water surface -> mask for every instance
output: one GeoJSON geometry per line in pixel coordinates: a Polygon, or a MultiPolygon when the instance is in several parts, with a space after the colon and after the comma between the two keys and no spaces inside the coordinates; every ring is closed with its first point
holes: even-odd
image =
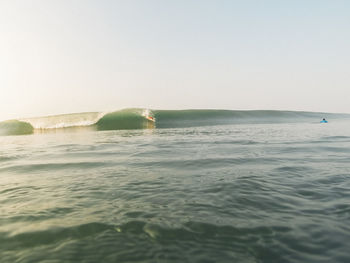
{"type": "Polygon", "coordinates": [[[349,246],[350,238],[350,122],[340,120],[321,125],[318,121],[306,123],[245,124],[159,129],[96,131],[66,131],[18,136],[0,136],[0,254],[2,263],[26,262],[192,262],[350,262],[349,246]]]}

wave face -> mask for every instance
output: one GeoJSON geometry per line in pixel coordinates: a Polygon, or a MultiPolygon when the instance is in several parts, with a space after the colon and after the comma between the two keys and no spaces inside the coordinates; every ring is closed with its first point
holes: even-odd
{"type": "Polygon", "coordinates": [[[342,118],[350,119],[350,114],[321,113],[313,112],[289,111],[259,110],[242,111],[232,110],[210,110],[206,109],[196,110],[152,110],[137,108],[131,108],[107,113],[99,112],[80,113],[41,117],[0,122],[0,135],[16,135],[29,134],[37,132],[46,132],[50,130],[80,128],[92,128],[98,130],[114,130],[137,129],[168,128],[178,128],[219,125],[239,124],[280,123],[317,122],[324,117],[331,120],[342,118]]]}
{"type": "Polygon", "coordinates": [[[311,112],[285,111],[263,110],[237,111],[238,110],[157,110],[153,111],[156,121],[156,128],[170,128],[202,126],[206,126],[230,124],[245,124],[249,123],[253,124],[266,123],[279,123],[302,122],[316,122],[324,117],[339,118],[350,118],[350,115],[344,114],[321,113],[311,112]]]}
{"type": "Polygon", "coordinates": [[[33,127],[31,124],[23,121],[14,120],[10,120],[8,121],[0,122],[0,135],[22,135],[29,134],[33,133],[34,128],[33,127]]]}
{"type": "Polygon", "coordinates": [[[154,125],[153,121],[149,121],[147,118],[152,112],[142,109],[126,109],[106,114],[100,119],[96,122],[97,130],[116,130],[133,129],[137,129],[154,128],[154,125]]]}

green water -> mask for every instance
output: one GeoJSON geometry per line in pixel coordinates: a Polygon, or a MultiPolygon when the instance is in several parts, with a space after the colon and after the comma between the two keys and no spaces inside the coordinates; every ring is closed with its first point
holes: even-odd
{"type": "Polygon", "coordinates": [[[39,134],[0,137],[0,263],[114,262],[327,262],[350,262],[349,246],[350,238],[350,121],[331,121],[327,124],[312,123],[294,123],[218,125],[203,127],[107,131],[85,130],[68,130],[39,134]]]}
{"type": "Polygon", "coordinates": [[[345,119],[350,120],[350,114],[312,112],[294,111],[252,110],[241,111],[235,110],[216,110],[204,109],[200,110],[196,109],[188,110],[153,110],[138,108],[126,108],[128,109],[119,110],[112,112],[93,112],[77,113],[48,116],[5,121],[0,122],[0,136],[8,135],[23,135],[37,133],[55,132],[60,129],[81,129],[98,130],[102,131],[107,130],[153,129],[156,128],[181,128],[235,124],[250,124],[273,123],[303,123],[317,122],[326,116],[334,120],[345,119]]]}

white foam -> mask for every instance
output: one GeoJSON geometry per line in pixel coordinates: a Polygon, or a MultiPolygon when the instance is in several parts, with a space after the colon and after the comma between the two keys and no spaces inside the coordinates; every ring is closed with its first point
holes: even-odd
{"type": "Polygon", "coordinates": [[[92,113],[86,113],[68,114],[52,116],[41,117],[35,118],[24,119],[20,120],[30,123],[35,129],[54,129],[74,127],[89,126],[94,124],[101,118],[106,114],[102,112],[94,112],[92,113]]]}

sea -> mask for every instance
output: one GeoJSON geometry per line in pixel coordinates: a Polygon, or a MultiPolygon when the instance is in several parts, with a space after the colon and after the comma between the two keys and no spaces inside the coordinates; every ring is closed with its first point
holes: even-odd
{"type": "Polygon", "coordinates": [[[350,115],[325,113],[285,111],[171,110],[126,109],[107,113],[94,112],[12,120],[0,123],[0,263],[7,263],[116,263],[120,262],[219,263],[224,262],[261,263],[266,262],[297,263],[350,263],[350,115]],[[319,123],[325,117],[329,123],[319,123]]]}

